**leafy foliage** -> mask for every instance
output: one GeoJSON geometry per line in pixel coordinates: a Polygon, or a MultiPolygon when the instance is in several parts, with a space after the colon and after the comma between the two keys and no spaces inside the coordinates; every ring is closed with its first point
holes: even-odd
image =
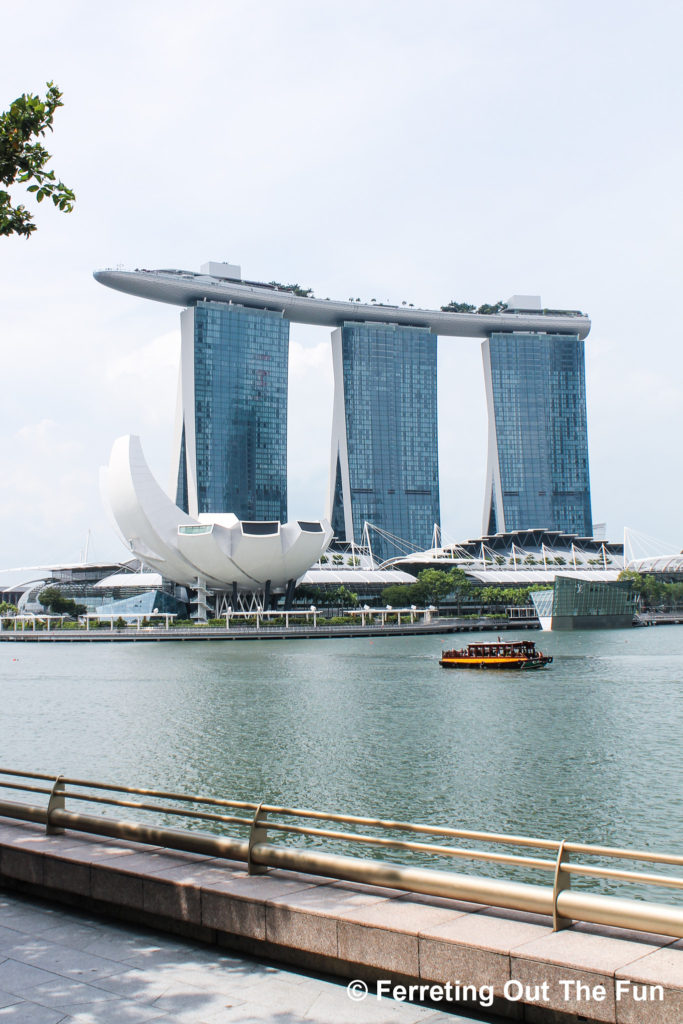
{"type": "Polygon", "coordinates": [[[441,306],[441,311],[447,312],[464,313],[473,312],[476,310],[476,306],[472,304],[459,302],[452,300],[446,305],[441,306]]]}
{"type": "Polygon", "coordinates": [[[38,599],[41,605],[56,615],[66,614],[74,617],[80,615],[85,614],[87,610],[85,605],[78,604],[73,600],[62,595],[57,587],[47,587],[38,594],[38,599]]]}
{"type": "Polygon", "coordinates": [[[298,597],[319,608],[326,607],[356,607],[359,603],[358,595],[342,585],[334,590],[329,588],[306,584],[297,587],[296,593],[298,597]]]}
{"type": "Polygon", "coordinates": [[[440,307],[442,311],[446,312],[463,313],[475,312],[478,314],[497,314],[506,308],[506,304],[501,300],[493,304],[484,303],[477,308],[473,304],[458,302],[452,300],[447,304],[440,307]]]}
{"type": "MultiPolygon", "coordinates": [[[[38,95],[24,94],[12,103],[8,111],[0,114],[0,186],[11,186],[16,183],[26,185],[27,191],[34,194],[39,204],[46,197],[51,198],[55,206],[63,212],[71,212],[75,201],[75,193],[55,177],[54,171],[45,169],[51,156],[38,139],[52,128],[54,113],[62,104],[60,90],[48,81],[46,98],[42,100],[38,95]]],[[[36,228],[32,215],[22,204],[13,207],[11,195],[0,187],[0,235],[18,234],[28,238],[36,228]]]]}
{"type": "Polygon", "coordinates": [[[454,596],[459,608],[463,598],[468,597],[468,604],[473,602],[486,606],[505,607],[509,605],[522,606],[527,604],[531,590],[552,589],[548,586],[539,585],[503,588],[496,586],[477,587],[472,584],[462,569],[455,567],[449,571],[426,569],[420,572],[416,583],[411,585],[396,585],[385,588],[382,592],[382,601],[393,607],[405,607],[410,605],[439,604],[447,597],[454,596]]]}
{"type": "Polygon", "coordinates": [[[382,589],[381,596],[382,603],[387,606],[396,607],[407,607],[414,602],[412,594],[412,585],[398,584],[393,584],[382,589]]]}
{"type": "Polygon", "coordinates": [[[454,594],[458,600],[471,589],[471,585],[462,569],[455,567],[448,572],[436,569],[424,569],[418,575],[416,583],[407,585],[393,585],[386,588],[382,591],[382,600],[387,604],[397,607],[406,607],[411,604],[422,605],[432,604],[437,605],[449,595],[454,594]]]}
{"type": "Polygon", "coordinates": [[[304,288],[295,283],[291,284],[285,284],[275,281],[271,281],[270,284],[280,290],[288,291],[297,296],[304,297],[314,297],[312,288],[304,288]]]}
{"type": "MultiPolygon", "coordinates": [[[[457,604],[459,615],[463,601],[468,606],[477,605],[500,609],[509,606],[523,606],[529,602],[529,595],[532,590],[553,589],[547,585],[536,585],[520,587],[476,586],[467,577],[465,571],[457,566],[447,571],[429,568],[422,570],[413,584],[395,584],[384,588],[381,593],[381,605],[396,608],[405,608],[415,605],[419,607],[442,604],[447,598],[457,604]]],[[[347,607],[358,606],[359,597],[342,586],[335,590],[308,585],[302,585],[296,590],[297,596],[319,608],[334,606],[347,607]]]]}
{"type": "Polygon", "coordinates": [[[619,575],[619,580],[630,582],[635,593],[640,597],[643,607],[650,610],[670,608],[676,608],[683,603],[683,582],[671,582],[667,583],[657,578],[653,573],[641,574],[632,570],[624,570],[619,575]]]}
{"type": "Polygon", "coordinates": [[[453,591],[453,582],[450,573],[435,569],[424,569],[418,575],[417,584],[411,585],[413,590],[425,604],[436,605],[453,591]]]}

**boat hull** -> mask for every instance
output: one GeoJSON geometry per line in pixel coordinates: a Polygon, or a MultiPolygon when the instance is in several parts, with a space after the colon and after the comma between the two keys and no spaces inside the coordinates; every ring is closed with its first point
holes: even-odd
{"type": "Polygon", "coordinates": [[[445,668],[463,668],[509,670],[524,670],[544,668],[552,661],[552,657],[542,657],[534,659],[482,659],[476,658],[440,659],[440,665],[445,668]]]}

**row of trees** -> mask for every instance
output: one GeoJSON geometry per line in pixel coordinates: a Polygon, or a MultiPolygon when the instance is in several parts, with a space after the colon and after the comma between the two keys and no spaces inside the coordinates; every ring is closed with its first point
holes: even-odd
{"type": "Polygon", "coordinates": [[[645,609],[652,610],[659,608],[671,609],[683,605],[683,582],[675,582],[667,583],[662,581],[652,574],[641,574],[631,570],[624,570],[619,576],[619,580],[630,581],[634,591],[639,597],[642,605],[645,609]]]}
{"type": "MultiPolygon", "coordinates": [[[[448,572],[432,569],[421,570],[415,584],[389,586],[382,591],[381,598],[383,604],[398,607],[408,607],[412,604],[422,606],[432,604],[436,605],[450,595],[455,595],[457,599],[469,592],[471,585],[462,570],[454,568],[448,572]]],[[[296,596],[317,607],[356,607],[360,602],[357,594],[349,590],[343,585],[333,590],[324,587],[304,585],[297,588],[296,596]]]]}
{"type": "Polygon", "coordinates": [[[456,567],[447,572],[442,570],[426,569],[419,573],[416,584],[389,586],[382,591],[382,601],[395,607],[429,604],[437,605],[450,598],[456,602],[459,614],[463,600],[467,599],[468,603],[489,606],[525,605],[532,590],[547,589],[543,586],[513,587],[505,588],[490,586],[476,586],[468,580],[463,570],[456,567]]]}
{"type": "Polygon", "coordinates": [[[386,604],[395,607],[406,607],[412,605],[437,605],[452,594],[459,604],[463,597],[471,591],[471,584],[462,569],[455,567],[449,571],[425,569],[420,572],[415,583],[406,585],[392,585],[382,590],[382,601],[386,604]]]}
{"type": "MultiPolygon", "coordinates": [[[[433,569],[425,569],[420,572],[415,583],[391,585],[381,591],[381,604],[397,608],[416,606],[438,605],[449,599],[455,602],[459,614],[463,604],[496,607],[527,604],[531,590],[547,589],[543,586],[511,587],[477,586],[471,583],[462,569],[455,567],[448,571],[433,569]]],[[[333,589],[316,586],[303,585],[297,588],[296,594],[298,598],[318,608],[353,608],[359,605],[359,596],[344,586],[333,589]]]]}
{"type": "Polygon", "coordinates": [[[505,303],[499,300],[496,304],[483,304],[478,307],[472,304],[459,302],[452,300],[449,303],[441,307],[441,311],[449,312],[462,313],[475,312],[479,314],[495,314],[500,312],[505,308],[505,303]]]}
{"type": "Polygon", "coordinates": [[[317,608],[344,607],[356,607],[360,602],[357,594],[342,585],[333,590],[328,588],[311,585],[302,585],[297,588],[295,596],[305,601],[307,605],[313,605],[317,608]]]}

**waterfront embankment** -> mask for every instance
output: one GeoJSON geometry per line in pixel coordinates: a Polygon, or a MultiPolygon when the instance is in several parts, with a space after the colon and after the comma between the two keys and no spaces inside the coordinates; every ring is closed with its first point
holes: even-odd
{"type": "Polygon", "coordinates": [[[683,1014],[683,946],[675,937],[579,924],[554,932],[552,917],[360,884],[293,871],[269,870],[267,874],[249,874],[241,862],[75,832],[49,836],[42,826],[0,818],[0,883],[7,888],[72,904],[86,910],[169,931],[217,946],[356,980],[356,993],[378,982],[388,995],[398,985],[450,992],[455,1001],[484,1008],[515,1020],[528,1020],[540,1024],[585,1020],[614,1024],[678,1024],[683,1014]]]}
{"type": "MultiPolygon", "coordinates": [[[[432,618],[427,621],[356,624],[327,624],[322,620],[315,624],[297,625],[216,626],[202,623],[190,626],[167,626],[156,623],[144,624],[140,621],[133,625],[117,625],[115,620],[85,628],[45,627],[37,621],[25,620],[19,628],[6,622],[0,633],[0,642],[89,643],[180,641],[306,640],[398,636],[446,635],[456,633],[520,630],[537,630],[541,628],[537,617],[531,615],[523,618],[494,617],[432,618]]],[[[683,612],[644,612],[634,616],[632,626],[683,625],[683,612]]]]}
{"type": "Polygon", "coordinates": [[[539,621],[534,618],[515,620],[505,618],[455,619],[435,618],[428,622],[372,624],[327,625],[322,622],[315,625],[268,626],[270,625],[229,627],[206,625],[167,628],[161,625],[142,625],[117,627],[114,622],[98,627],[75,629],[38,629],[26,624],[24,629],[6,629],[0,633],[0,641],[73,643],[176,641],[303,640],[398,636],[419,636],[497,630],[540,629],[539,621]]]}

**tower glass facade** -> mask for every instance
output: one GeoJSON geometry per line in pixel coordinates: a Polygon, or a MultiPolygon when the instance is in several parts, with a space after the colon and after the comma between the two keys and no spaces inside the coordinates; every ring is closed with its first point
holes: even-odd
{"type": "Polygon", "coordinates": [[[232,513],[243,520],[287,520],[287,398],[289,322],[278,313],[213,302],[201,302],[184,314],[192,319],[184,329],[183,345],[191,345],[191,351],[183,353],[183,374],[192,366],[192,381],[180,386],[184,401],[184,419],[181,440],[176,504],[186,509],[193,480],[196,484],[197,513],[232,513]],[[195,473],[188,463],[194,458],[195,473]]]}
{"type": "MultiPolygon", "coordinates": [[[[390,324],[346,323],[333,334],[333,359],[335,374],[335,407],[333,427],[331,478],[331,523],[338,538],[361,543],[365,521],[421,550],[430,546],[434,524],[439,522],[439,493],[437,423],[437,339],[427,328],[409,328],[390,324]]],[[[406,551],[375,532],[370,536],[375,557],[384,559],[406,551]]]]}
{"type": "Polygon", "coordinates": [[[584,342],[573,335],[522,333],[495,333],[483,344],[484,364],[489,411],[489,460],[484,525],[484,533],[541,528],[586,536],[592,536],[592,523],[588,455],[584,352],[584,342]]]}

